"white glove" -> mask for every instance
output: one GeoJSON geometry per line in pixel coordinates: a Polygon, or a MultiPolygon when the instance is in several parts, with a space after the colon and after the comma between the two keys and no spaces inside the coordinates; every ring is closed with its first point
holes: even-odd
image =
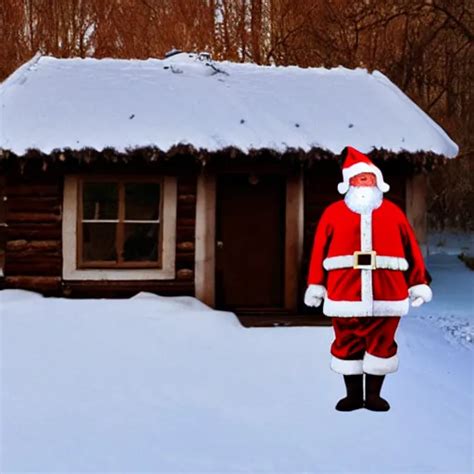
{"type": "Polygon", "coordinates": [[[304,301],[305,305],[312,307],[318,307],[321,303],[326,294],[326,290],[324,286],[320,285],[309,285],[305,293],[304,297],[304,301]]]}
{"type": "Polygon", "coordinates": [[[431,302],[433,294],[431,289],[428,285],[424,284],[421,284],[410,287],[408,291],[410,300],[413,307],[419,307],[424,303],[431,302]]]}

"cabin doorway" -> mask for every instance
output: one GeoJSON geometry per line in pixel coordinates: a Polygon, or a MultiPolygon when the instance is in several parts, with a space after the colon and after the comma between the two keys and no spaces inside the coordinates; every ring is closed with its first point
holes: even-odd
{"type": "Polygon", "coordinates": [[[241,313],[278,312],[285,308],[285,230],[286,176],[277,174],[265,174],[241,173],[239,174],[225,174],[217,176],[216,203],[215,295],[217,307],[241,313]]]}

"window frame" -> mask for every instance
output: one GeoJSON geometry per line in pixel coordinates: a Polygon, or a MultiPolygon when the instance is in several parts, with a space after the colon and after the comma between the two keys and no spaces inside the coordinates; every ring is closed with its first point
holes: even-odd
{"type": "Polygon", "coordinates": [[[152,177],[154,176],[147,177],[141,176],[137,177],[115,176],[101,176],[99,177],[80,177],[77,188],[78,192],[77,203],[77,242],[76,249],[77,253],[76,258],[78,269],[87,269],[110,268],[114,269],[125,268],[153,268],[158,269],[162,268],[163,240],[163,226],[164,180],[162,176],[152,177]],[[155,223],[159,224],[158,245],[159,251],[157,261],[121,261],[119,248],[123,249],[124,239],[124,235],[123,228],[125,224],[144,223],[142,220],[135,220],[125,219],[125,211],[126,203],[124,189],[124,185],[128,183],[156,183],[160,184],[160,202],[159,217],[157,221],[150,220],[145,223],[155,223]],[[83,256],[84,252],[83,243],[83,228],[82,224],[86,221],[83,218],[83,193],[84,183],[88,182],[104,182],[118,184],[118,207],[117,211],[118,215],[118,219],[108,219],[86,220],[92,223],[105,223],[116,224],[117,233],[116,238],[116,247],[118,262],[106,261],[84,261],[83,256]]]}
{"type": "Polygon", "coordinates": [[[116,175],[110,174],[90,175],[67,175],[64,179],[63,214],[62,232],[63,238],[63,280],[150,280],[175,279],[176,233],[177,193],[177,180],[175,176],[159,175],[155,176],[131,175],[116,175]],[[122,262],[126,265],[117,266],[114,262],[100,262],[92,268],[90,261],[83,265],[80,258],[80,251],[79,246],[82,241],[82,183],[87,182],[161,182],[161,213],[159,217],[160,259],[159,266],[154,262],[122,262]]]}

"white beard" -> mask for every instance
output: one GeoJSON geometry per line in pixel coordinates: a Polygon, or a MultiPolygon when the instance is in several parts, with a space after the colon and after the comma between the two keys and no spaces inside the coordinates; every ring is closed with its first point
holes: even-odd
{"type": "Polygon", "coordinates": [[[383,192],[376,186],[350,186],[344,198],[345,203],[352,211],[360,214],[364,214],[372,211],[380,206],[383,200],[383,192]]]}

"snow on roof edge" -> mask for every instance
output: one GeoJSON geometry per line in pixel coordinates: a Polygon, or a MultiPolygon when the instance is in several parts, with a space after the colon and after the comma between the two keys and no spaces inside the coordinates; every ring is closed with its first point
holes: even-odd
{"type": "MultiPolygon", "coordinates": [[[[243,149],[235,144],[216,149],[197,147],[189,143],[177,143],[164,150],[155,145],[140,145],[123,148],[119,147],[107,146],[100,148],[89,146],[74,149],[69,147],[56,148],[46,151],[33,147],[28,149],[21,155],[9,149],[0,147],[0,162],[2,157],[12,155],[18,158],[26,158],[30,155],[47,158],[55,155],[62,161],[66,159],[68,155],[75,157],[82,155],[86,155],[94,161],[99,154],[113,154],[125,156],[129,156],[135,153],[145,153],[147,159],[154,161],[161,156],[171,156],[184,152],[190,156],[207,161],[206,155],[211,156],[217,154],[229,154],[233,156],[243,155],[248,156],[259,156],[267,152],[276,157],[281,158],[285,155],[298,156],[300,160],[327,159],[337,159],[341,154],[326,147],[314,146],[308,149],[289,147],[285,149],[263,148],[257,148],[243,149]]],[[[431,150],[414,150],[401,149],[396,151],[383,147],[372,146],[370,150],[363,152],[368,155],[374,153],[379,156],[391,158],[401,154],[411,156],[414,161],[423,156],[444,160],[453,158],[431,150]]],[[[352,146],[349,142],[346,146],[352,146]]]]}
{"type": "MultiPolygon", "coordinates": [[[[31,67],[39,61],[43,57],[42,53],[38,51],[32,58],[23,64],[19,67],[10,75],[6,79],[0,83],[0,107],[3,102],[3,95],[7,88],[21,81],[28,73],[31,67]]],[[[0,150],[4,150],[1,145],[5,142],[3,135],[3,131],[4,127],[2,126],[3,118],[3,114],[0,109],[0,150]]]]}
{"type": "Polygon", "coordinates": [[[41,52],[37,52],[32,58],[20,66],[10,75],[3,81],[0,84],[0,92],[6,90],[6,88],[22,80],[25,75],[29,72],[31,67],[37,63],[43,58],[48,56],[44,56],[41,52]]]}

